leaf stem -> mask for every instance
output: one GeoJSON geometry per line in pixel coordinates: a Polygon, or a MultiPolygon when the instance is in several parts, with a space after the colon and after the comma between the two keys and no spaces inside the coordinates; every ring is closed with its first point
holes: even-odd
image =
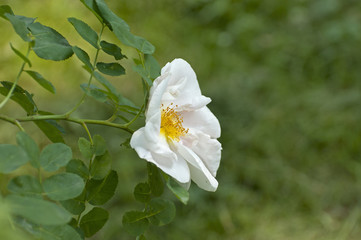
{"type": "Polygon", "coordinates": [[[8,122],[14,124],[12,125],[16,125],[21,131],[25,132],[24,128],[22,126],[18,120],[11,118],[5,115],[0,114],[0,119],[8,122]]]}
{"type": "MultiPolygon", "coordinates": [[[[0,109],[6,104],[11,97],[12,94],[15,89],[16,86],[19,80],[22,73],[27,62],[24,60],[18,73],[14,83],[13,84],[10,90],[5,98],[0,104],[0,109]]],[[[29,54],[31,49],[30,44],[31,43],[29,43],[26,55],[27,58],[29,54]]]]}

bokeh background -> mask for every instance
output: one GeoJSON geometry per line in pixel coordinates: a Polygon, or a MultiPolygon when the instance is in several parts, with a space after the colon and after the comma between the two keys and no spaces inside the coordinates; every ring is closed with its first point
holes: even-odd
{"type": "MultiPolygon", "coordinates": [[[[185,58],[196,71],[203,94],[213,99],[209,107],[219,119],[222,127],[221,142],[223,146],[222,160],[218,174],[219,187],[216,193],[209,193],[192,186],[190,190],[190,200],[187,206],[177,203],[177,217],[171,224],[161,228],[150,228],[146,235],[148,239],[177,239],[306,240],[355,240],[361,238],[361,71],[361,2],[356,0],[185,0],[181,1],[165,0],[136,1],[130,0],[107,0],[108,5],[131,26],[132,32],[146,38],[156,46],[155,56],[162,66],[176,57],[185,58]]],[[[121,219],[125,210],[142,207],[133,200],[132,191],[137,182],[146,180],[146,165],[132,150],[120,148],[120,144],[127,135],[117,130],[92,127],[93,133],[101,133],[106,139],[114,158],[113,167],[118,171],[120,184],[115,197],[107,206],[111,213],[111,219],[104,228],[94,239],[110,240],[134,239],[122,230],[121,219]]],[[[57,113],[62,113],[73,106],[81,94],[79,84],[87,81],[87,74],[80,69],[81,64],[74,58],[60,63],[48,62],[31,55],[34,69],[53,82],[58,91],[56,95],[48,94],[25,76],[19,84],[34,93],[40,108],[57,113]]],[[[97,20],[78,1],[70,0],[36,1],[14,0],[1,0],[0,2],[11,5],[16,14],[38,17],[38,21],[57,29],[73,44],[95,53],[76,33],[66,17],[78,17],[99,31],[97,20]]],[[[8,43],[12,42],[15,47],[23,50],[27,47],[13,32],[10,24],[0,19],[1,42],[0,79],[13,80],[22,62],[11,51],[8,43]]],[[[111,80],[125,95],[137,103],[141,102],[141,84],[137,75],[132,72],[129,61],[124,63],[129,74],[111,80]]],[[[79,108],[78,115],[102,119],[109,117],[109,109],[88,99],[88,108],[79,108]]],[[[14,134],[18,129],[4,122],[0,122],[0,143],[15,142],[14,134]]],[[[67,143],[76,144],[76,136],[85,136],[81,128],[64,122],[68,134],[67,143]]],[[[43,146],[49,141],[30,123],[24,126],[43,146]]],[[[10,104],[2,111],[13,116],[25,114],[14,104],[10,104]]],[[[124,46],[123,50],[130,59],[137,54],[124,46]]],[[[1,176],[0,181],[5,182],[5,177],[1,176]]]]}

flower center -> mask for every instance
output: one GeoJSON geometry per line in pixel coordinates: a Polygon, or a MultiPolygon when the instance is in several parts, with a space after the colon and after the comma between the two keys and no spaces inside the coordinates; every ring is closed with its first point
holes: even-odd
{"type": "MultiPolygon", "coordinates": [[[[179,113],[177,113],[174,109],[173,103],[171,103],[168,107],[164,108],[164,106],[162,103],[161,116],[161,122],[160,133],[164,135],[170,140],[179,141],[181,136],[183,136],[187,134],[189,129],[187,129],[182,126],[183,120],[179,113]]],[[[178,107],[177,105],[174,107],[178,107]]]]}

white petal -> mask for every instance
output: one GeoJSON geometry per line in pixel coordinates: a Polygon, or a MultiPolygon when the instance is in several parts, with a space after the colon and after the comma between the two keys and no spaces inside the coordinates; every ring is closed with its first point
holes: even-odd
{"type": "Polygon", "coordinates": [[[213,138],[219,138],[221,133],[221,131],[220,124],[218,120],[214,115],[208,108],[209,107],[203,107],[203,108],[193,111],[184,111],[180,113],[183,118],[183,127],[191,129],[195,129],[204,133],[207,134],[213,138]]]}
{"type": "Polygon", "coordinates": [[[152,86],[150,90],[149,100],[147,109],[146,113],[146,117],[147,119],[158,113],[160,113],[161,101],[163,95],[166,90],[168,84],[169,78],[168,74],[165,74],[160,76],[154,81],[152,86]]]}
{"type": "Polygon", "coordinates": [[[201,132],[197,131],[189,131],[187,135],[182,138],[182,143],[192,150],[192,151],[196,153],[214,177],[216,176],[217,171],[219,167],[221,156],[221,152],[222,148],[220,143],[218,140],[210,138],[210,136],[201,132]]]}
{"type": "Polygon", "coordinates": [[[159,135],[156,141],[150,141],[147,136],[146,127],[144,127],[137,130],[133,135],[130,142],[131,147],[138,153],[139,157],[153,163],[162,170],[166,173],[174,178],[178,181],[182,183],[186,183],[190,181],[190,172],[187,164],[183,157],[177,155],[170,149],[168,144],[165,138],[159,135]]]}
{"type": "Polygon", "coordinates": [[[217,180],[214,178],[202,161],[194,152],[187,147],[179,143],[177,145],[177,149],[180,154],[184,157],[189,164],[189,168],[191,175],[191,179],[201,188],[208,191],[216,191],[218,184],[217,180]]]}

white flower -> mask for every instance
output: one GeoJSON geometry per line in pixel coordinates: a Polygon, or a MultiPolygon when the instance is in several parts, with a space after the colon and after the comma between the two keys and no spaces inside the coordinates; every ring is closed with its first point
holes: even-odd
{"type": "Polygon", "coordinates": [[[202,95],[199,86],[195,73],[189,64],[184,59],[176,59],[162,68],[161,75],[154,82],[150,90],[150,94],[148,106],[146,113],[146,121],[145,126],[136,131],[133,135],[130,142],[131,147],[134,148],[140,157],[154,164],[166,173],[174,178],[181,183],[188,187],[192,179],[199,187],[209,191],[215,191],[219,185],[215,178],[217,170],[219,166],[221,155],[221,145],[217,139],[220,135],[220,125],[217,119],[213,114],[206,106],[211,100],[211,99],[202,95]]]}

